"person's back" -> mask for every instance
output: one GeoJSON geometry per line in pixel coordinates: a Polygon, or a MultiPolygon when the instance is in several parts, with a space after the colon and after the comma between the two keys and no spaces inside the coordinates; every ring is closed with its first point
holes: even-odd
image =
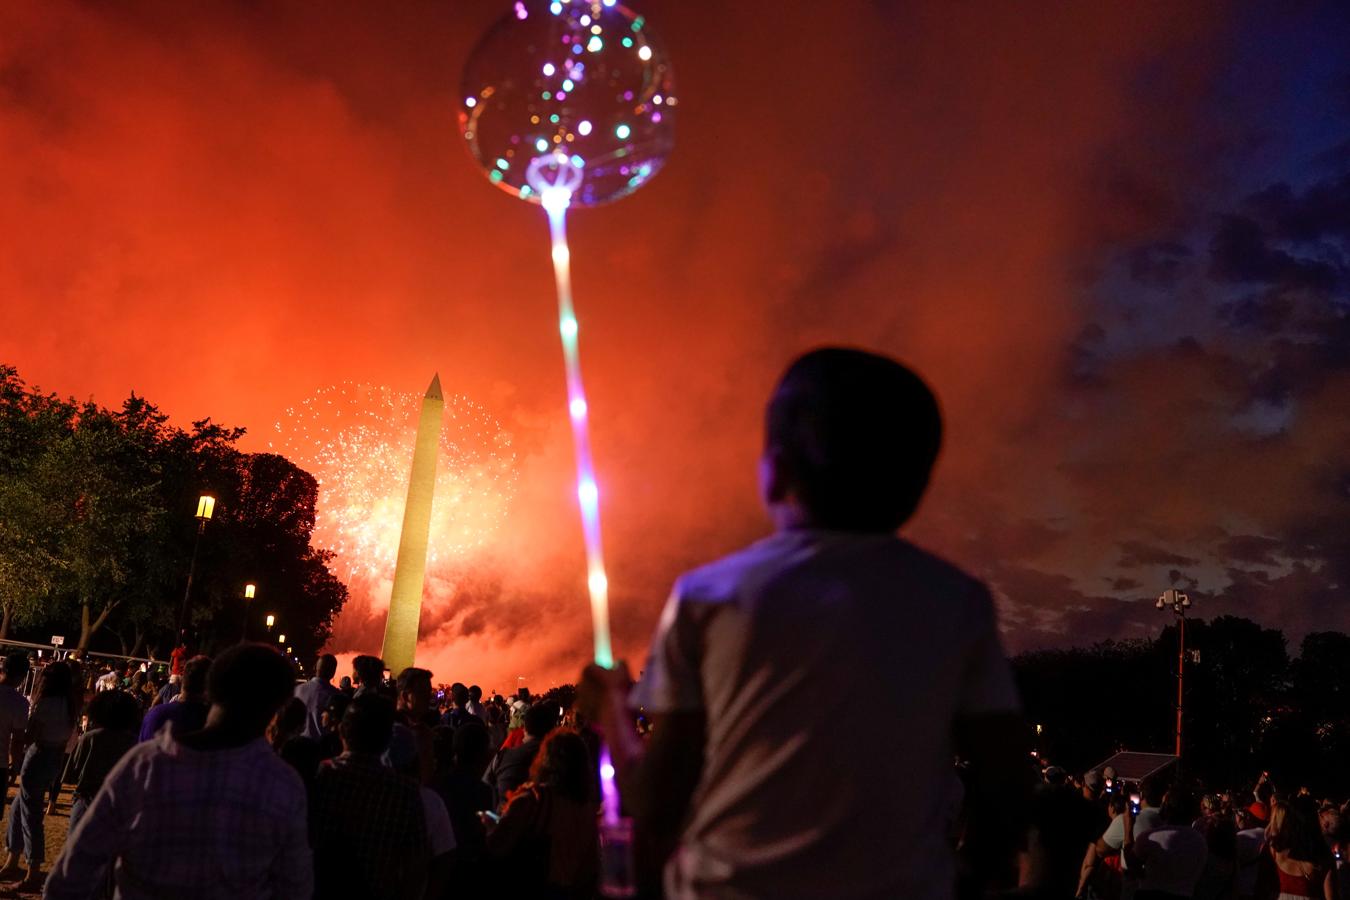
{"type": "Polygon", "coordinates": [[[698,642],[703,695],[695,696],[654,660],[633,704],[657,710],[702,703],[708,724],[705,766],[679,856],[682,879],[692,885],[728,885],[749,896],[925,896],[949,894],[954,875],[949,835],[960,797],[954,766],[953,724],[959,714],[1010,709],[1015,702],[997,643],[992,603],[982,586],[953,567],[892,536],[791,530],[681,578],[676,589],[670,643],[698,642]],[[861,759],[840,758],[837,727],[846,721],[862,729],[861,759]]]}
{"type": "Polygon", "coordinates": [[[953,762],[959,753],[970,762],[968,849],[977,878],[1000,875],[1017,840],[1021,768],[1018,704],[989,592],[976,580],[894,535],[918,505],[940,444],[941,422],[935,398],[916,375],[890,359],[849,349],[825,349],[804,355],[787,370],[768,405],[760,485],[776,534],[678,580],[655,633],[646,670],[627,705],[645,710],[654,724],[647,748],[632,746],[631,725],[617,725],[611,700],[603,724],[625,781],[630,759],[647,757],[633,781],[640,820],[659,843],[679,841],[666,866],[666,894],[673,898],[716,897],[951,898],[957,871],[951,836],[961,794],[953,762]],[[853,755],[841,755],[838,734],[842,726],[864,730],[853,755]]]}
{"type": "Polygon", "coordinates": [[[321,765],[314,781],[310,807],[311,839],[315,857],[316,899],[358,897],[370,900],[410,900],[418,895],[426,879],[430,850],[422,796],[415,780],[395,772],[380,760],[390,742],[394,721],[393,703],[371,691],[353,699],[345,712],[341,730],[345,749],[342,755],[321,765]]]}
{"type": "Polygon", "coordinates": [[[305,736],[318,741],[323,735],[322,715],[332,697],[338,693],[338,689],[332,685],[332,680],[336,673],[337,663],[336,657],[331,654],[324,654],[318,660],[315,677],[296,687],[295,694],[305,705],[307,713],[303,731],[305,736]]]}
{"type": "Polygon", "coordinates": [[[159,732],[167,727],[175,734],[180,735],[200,730],[205,725],[210,708],[206,695],[207,677],[211,663],[210,657],[196,656],[185,663],[179,693],[172,699],[149,709],[144,715],[139,732],[139,741],[144,742],[152,740],[159,732]]]}
{"type": "Polygon", "coordinates": [[[20,650],[5,655],[3,676],[0,680],[0,776],[0,780],[7,784],[9,772],[18,772],[22,757],[12,751],[20,746],[28,723],[30,704],[20,691],[29,672],[27,655],[20,650]]]}
{"type": "Polygon", "coordinates": [[[290,693],[293,676],[289,664],[270,648],[255,644],[237,646],[222,653],[210,670],[211,712],[204,730],[179,736],[167,729],[130,750],[107,776],[84,817],[73,830],[44,888],[48,900],[86,900],[102,888],[111,865],[119,897],[190,897],[196,900],[309,897],[312,884],[312,866],[306,831],[306,796],[299,776],[274,753],[262,737],[267,721],[290,693]]]}

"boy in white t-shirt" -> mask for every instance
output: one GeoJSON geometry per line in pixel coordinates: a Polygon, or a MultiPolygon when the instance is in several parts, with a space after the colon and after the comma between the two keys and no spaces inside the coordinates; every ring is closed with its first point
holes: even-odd
{"type": "Polygon", "coordinates": [[[669,898],[893,898],[949,900],[958,879],[951,827],[962,796],[953,761],[959,755],[968,761],[964,842],[967,873],[992,881],[1008,871],[1017,843],[1026,785],[1024,730],[989,591],[970,575],[894,536],[918,505],[940,445],[941,421],[936,399],[919,377],[893,360],[856,350],[831,348],[807,353],[788,368],[769,403],[759,481],[776,533],[750,547],[679,578],[660,620],[643,677],[625,703],[626,670],[586,670],[586,695],[608,692],[598,714],[614,753],[621,788],[654,864],[664,860],[665,891],[669,898]],[[649,745],[640,744],[628,723],[638,707],[654,722],[649,745]]]}

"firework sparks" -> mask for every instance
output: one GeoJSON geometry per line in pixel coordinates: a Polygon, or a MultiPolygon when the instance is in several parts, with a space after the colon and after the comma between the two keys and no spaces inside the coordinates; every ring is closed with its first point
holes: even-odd
{"type": "MultiPolygon", "coordinates": [[[[370,589],[393,578],[421,397],[371,384],[347,382],[322,389],[288,410],[276,426],[272,447],[315,475],[320,487],[316,516],[316,543],[335,552],[335,571],[358,594],[364,581],[370,589]]],[[[483,547],[503,522],[517,482],[516,459],[510,435],[489,411],[465,396],[447,394],[441,437],[428,558],[428,574],[448,569],[483,547]]]]}

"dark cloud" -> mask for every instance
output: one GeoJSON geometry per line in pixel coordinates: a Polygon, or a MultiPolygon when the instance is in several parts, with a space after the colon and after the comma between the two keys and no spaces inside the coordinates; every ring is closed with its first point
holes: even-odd
{"type": "MultiPolygon", "coordinates": [[[[1274,237],[1301,243],[1313,243],[1327,238],[1350,239],[1350,174],[1343,174],[1339,177],[1316,183],[1299,193],[1286,183],[1276,184],[1254,195],[1250,201],[1251,208],[1274,228],[1274,237]]],[[[1343,164],[1340,169],[1350,168],[1343,164]]]]}
{"type": "MultiPolygon", "coordinates": [[[[1350,583],[1346,472],[1336,464],[1350,444],[1350,333],[1346,295],[1343,136],[1277,156],[1285,98],[1267,85],[1318,86],[1250,37],[1300,23],[1300,16],[1195,2],[1155,15],[1128,5],[965,7],[944,3],[720,4],[715,25],[697,5],[649,0],[641,8],[670,45],[682,94],[679,145],[665,172],[629,200],[573,217],[574,274],[604,505],[616,646],[637,660],[675,574],[763,533],[753,477],[763,400],[785,361],[818,342],[861,343],[907,358],[938,388],[949,429],[933,490],[912,526],[913,538],[989,578],[1000,593],[1012,648],[1136,636],[1159,626],[1150,604],[1121,599],[1184,583],[1204,605],[1300,626],[1350,624],[1335,602],[1350,583]]],[[[505,525],[470,571],[448,573],[426,615],[422,651],[435,667],[498,683],[572,677],[589,644],[585,596],[544,224],[538,212],[491,189],[467,157],[450,111],[468,48],[501,11],[496,4],[307,5],[54,3],[0,5],[0,303],[0,357],[46,388],[114,402],[134,387],[183,420],[208,415],[261,432],[288,406],[320,386],[352,379],[416,390],[438,369],[447,388],[484,402],[520,439],[520,487],[505,525]]],[[[380,603],[358,598],[335,632],[351,648],[378,646],[380,603]]]]}
{"type": "Polygon", "coordinates": [[[1323,291],[1334,289],[1338,281],[1338,273],[1334,267],[1321,261],[1301,258],[1283,250],[1271,248],[1267,243],[1266,233],[1256,220],[1242,215],[1229,214],[1223,216],[1210,244],[1210,277],[1222,282],[1268,284],[1272,283],[1323,291]]]}
{"type": "Polygon", "coordinates": [[[1161,288],[1173,287],[1186,269],[1186,265],[1193,255],[1189,247],[1173,241],[1162,241],[1138,246],[1128,253],[1129,274],[1135,281],[1150,287],[1161,288]]]}
{"type": "Polygon", "coordinates": [[[1195,566],[1199,560],[1159,547],[1148,544],[1142,541],[1132,540],[1120,543],[1121,554],[1116,565],[1122,568],[1132,568],[1146,566],[1195,566]]]}

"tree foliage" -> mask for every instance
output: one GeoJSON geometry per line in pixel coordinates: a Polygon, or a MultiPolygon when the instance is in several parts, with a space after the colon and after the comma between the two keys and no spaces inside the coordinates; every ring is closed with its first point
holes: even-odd
{"type": "Polygon", "coordinates": [[[333,617],[346,600],[346,589],[326,567],[331,555],[311,544],[318,487],[313,477],[278,455],[244,453],[235,446],[245,431],[202,420],[181,430],[150,402],[133,394],[117,410],[73,402],[29,388],[12,368],[0,366],[0,637],[13,627],[38,638],[79,628],[77,646],[165,654],[174,640],[195,544],[198,552],[186,619],[194,648],[210,651],[240,639],[249,625],[252,639],[263,638],[262,616],[274,612],[297,654],[312,655],[327,641],[333,617]],[[203,528],[194,518],[198,497],[205,492],[216,498],[215,515],[203,528]],[[244,603],[243,588],[250,581],[259,587],[251,608],[244,603]]]}
{"type": "MultiPolygon", "coordinates": [[[[1333,632],[1313,633],[1303,640],[1298,657],[1290,659],[1283,633],[1238,616],[1222,616],[1212,620],[1186,619],[1183,764],[1186,772],[1217,788],[1249,785],[1263,769],[1288,788],[1306,787],[1339,795],[1350,791],[1350,774],[1340,762],[1350,753],[1350,636],[1333,632]]],[[[1169,753],[1174,749],[1179,628],[1169,623],[1154,641],[1109,642],[1086,648],[1040,651],[1016,657],[1014,669],[1029,719],[1043,726],[1039,748],[1052,761],[1081,772],[1121,749],[1169,753]]]]}

